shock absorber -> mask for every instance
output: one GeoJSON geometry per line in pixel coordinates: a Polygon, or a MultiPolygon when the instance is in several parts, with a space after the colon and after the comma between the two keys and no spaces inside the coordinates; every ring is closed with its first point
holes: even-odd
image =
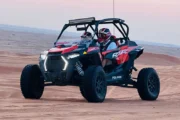
{"type": "Polygon", "coordinates": [[[78,63],[77,61],[75,65],[77,72],[80,74],[78,75],[84,76],[84,72],[82,68],[82,65],[79,60],[78,63]]]}

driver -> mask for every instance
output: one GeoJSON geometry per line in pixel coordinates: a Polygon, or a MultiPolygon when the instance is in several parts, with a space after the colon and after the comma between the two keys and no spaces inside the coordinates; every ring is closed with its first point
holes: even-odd
{"type": "MultiPolygon", "coordinates": [[[[104,51],[115,49],[117,48],[117,46],[115,42],[111,40],[112,35],[109,29],[107,28],[103,28],[99,30],[99,36],[98,34],[99,40],[99,41],[101,44],[101,50],[104,51]]],[[[107,59],[103,59],[102,64],[103,67],[109,63],[110,61],[107,59]]]]}
{"type": "Polygon", "coordinates": [[[89,32],[84,32],[82,36],[81,34],[81,40],[92,40],[92,34],[89,32]]]}

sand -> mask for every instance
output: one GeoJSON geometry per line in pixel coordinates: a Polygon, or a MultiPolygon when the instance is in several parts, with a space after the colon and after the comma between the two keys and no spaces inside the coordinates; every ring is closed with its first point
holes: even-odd
{"type": "MultiPolygon", "coordinates": [[[[23,68],[26,64],[38,64],[38,54],[25,54],[21,51],[29,50],[25,47],[21,47],[22,44],[19,44],[18,50],[15,48],[7,48],[1,44],[0,53],[0,115],[0,119],[5,120],[27,120],[31,119],[36,120],[52,120],[54,119],[61,120],[124,120],[180,120],[180,59],[176,57],[165,55],[150,53],[144,53],[136,62],[136,66],[139,70],[144,67],[154,67],[157,71],[160,77],[161,84],[161,88],[160,95],[157,101],[142,101],[139,96],[136,89],[130,89],[118,87],[108,87],[108,91],[107,93],[106,100],[102,103],[94,104],[96,103],[88,103],[81,95],[78,87],[72,87],[68,86],[62,87],[46,87],[43,95],[40,100],[34,100],[24,99],[21,93],[20,86],[20,78],[21,72],[23,68]]],[[[1,37],[0,43],[8,42],[1,37]]],[[[35,46],[32,46],[36,49],[39,45],[35,46]]],[[[37,48],[38,52],[42,49],[37,48]]],[[[18,33],[23,35],[26,33],[18,33]]],[[[18,38],[19,41],[22,38],[18,38]]],[[[138,73],[134,73],[135,76],[138,73]]],[[[31,36],[35,39],[36,37],[31,36]]]]}

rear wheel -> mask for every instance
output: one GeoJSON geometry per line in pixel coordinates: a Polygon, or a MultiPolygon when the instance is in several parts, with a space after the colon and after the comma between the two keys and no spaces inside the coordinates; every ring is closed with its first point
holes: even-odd
{"type": "Polygon", "coordinates": [[[23,70],[21,75],[20,82],[21,89],[22,93],[25,98],[38,99],[40,99],[43,93],[44,89],[44,80],[41,72],[38,66],[39,65],[27,65],[23,70]]]}
{"type": "Polygon", "coordinates": [[[137,86],[138,92],[142,100],[156,100],[158,98],[160,90],[160,82],[157,72],[152,68],[146,68],[142,69],[139,73],[137,82],[137,86]]]}
{"type": "Polygon", "coordinates": [[[106,82],[105,75],[103,68],[100,66],[90,66],[85,72],[84,78],[83,79],[82,86],[80,88],[82,95],[88,102],[103,102],[105,98],[107,89],[107,86],[106,82]]]}

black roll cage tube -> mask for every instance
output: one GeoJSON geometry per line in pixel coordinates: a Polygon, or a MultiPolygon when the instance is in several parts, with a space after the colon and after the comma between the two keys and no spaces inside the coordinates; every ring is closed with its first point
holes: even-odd
{"type": "Polygon", "coordinates": [[[72,26],[85,25],[85,27],[87,23],[88,24],[85,31],[88,31],[86,30],[90,27],[93,31],[94,33],[93,40],[96,34],[97,37],[98,35],[98,26],[101,24],[113,24],[119,31],[125,39],[126,40],[130,40],[128,36],[129,34],[129,29],[128,25],[124,23],[125,21],[121,19],[117,18],[110,18],[106,19],[100,20],[89,22],[85,22],[73,24],[65,24],[62,29],[55,43],[54,42],[54,46],[58,40],[59,40],[63,33],[68,27],[72,26]],[[118,27],[116,23],[119,23],[120,27],[118,27]],[[95,25],[95,29],[91,26],[94,25],[95,25]],[[126,30],[125,30],[123,26],[127,27],[126,28],[126,30]],[[111,22],[108,22],[109,21],[111,22]]]}

